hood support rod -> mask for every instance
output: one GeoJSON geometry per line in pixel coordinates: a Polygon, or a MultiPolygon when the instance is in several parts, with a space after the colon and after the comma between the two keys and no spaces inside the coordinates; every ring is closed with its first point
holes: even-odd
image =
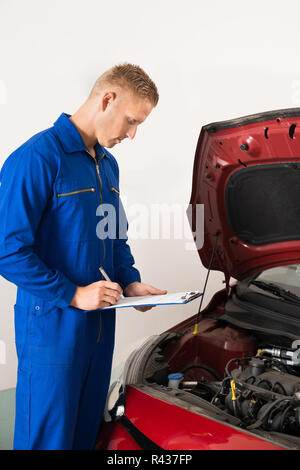
{"type": "Polygon", "coordinates": [[[193,334],[195,335],[198,333],[198,329],[199,315],[200,314],[204,296],[207,285],[208,278],[210,273],[212,264],[215,254],[218,238],[221,232],[217,230],[215,242],[211,256],[209,264],[205,282],[203,290],[203,293],[201,297],[199,308],[197,314],[195,326],[193,334]]]}

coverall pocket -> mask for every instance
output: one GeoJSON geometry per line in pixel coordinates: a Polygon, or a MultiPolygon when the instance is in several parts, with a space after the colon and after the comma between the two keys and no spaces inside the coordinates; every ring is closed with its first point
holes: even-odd
{"type": "Polygon", "coordinates": [[[38,315],[33,315],[32,320],[30,346],[31,363],[50,366],[73,366],[80,358],[80,354],[83,348],[84,342],[86,316],[82,314],[76,309],[71,307],[61,308],[55,307],[42,309],[38,310],[38,315]]]}
{"type": "Polygon", "coordinates": [[[52,307],[54,306],[52,305],[49,306],[49,303],[37,298],[36,297],[35,302],[36,304],[33,309],[33,316],[36,317],[40,317],[50,315],[56,307],[52,307]]]}
{"type": "Polygon", "coordinates": [[[51,225],[51,232],[54,237],[69,242],[87,241],[95,238],[96,234],[96,221],[97,223],[96,212],[97,206],[99,202],[95,183],[91,181],[65,180],[60,180],[55,187],[55,213],[51,225]]]}
{"type": "Polygon", "coordinates": [[[120,195],[120,191],[114,186],[110,186],[110,190],[114,193],[118,195],[120,195]]]}
{"type": "Polygon", "coordinates": [[[81,189],[72,191],[71,192],[61,193],[57,193],[57,197],[63,197],[72,196],[83,193],[90,192],[95,192],[95,188],[94,187],[90,187],[90,188],[81,189]]]}

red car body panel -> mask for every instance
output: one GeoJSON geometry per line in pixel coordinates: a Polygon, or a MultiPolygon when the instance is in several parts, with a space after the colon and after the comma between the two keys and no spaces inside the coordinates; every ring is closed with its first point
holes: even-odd
{"type": "Polygon", "coordinates": [[[116,422],[114,423],[106,423],[101,426],[97,439],[94,450],[142,450],[120,422],[116,422]]]}
{"type": "MultiPolygon", "coordinates": [[[[127,386],[126,393],[126,416],[138,429],[154,442],[165,450],[282,450],[284,449],[269,442],[238,430],[232,427],[207,418],[161,400],[131,386],[127,386]]],[[[99,434],[95,450],[136,450],[140,449],[121,423],[104,424],[99,434]]]]}
{"type": "MultiPolygon", "coordinates": [[[[203,265],[208,268],[217,232],[219,236],[217,248],[211,268],[224,272],[227,283],[230,277],[241,280],[251,275],[276,266],[296,263],[300,262],[300,239],[260,245],[246,243],[237,237],[229,224],[225,196],[226,186],[230,177],[239,170],[260,165],[289,162],[300,162],[300,109],[292,109],[271,112],[248,116],[234,120],[211,124],[203,127],[200,134],[196,150],[193,173],[193,182],[190,203],[194,208],[196,204],[204,204],[205,215],[204,244],[198,251],[203,265]]],[[[191,228],[195,232],[196,228],[195,221],[190,219],[191,228]]],[[[256,205],[259,212],[259,201],[252,201],[256,205]]],[[[256,195],[250,194],[249,197],[254,199],[256,195]]]]}

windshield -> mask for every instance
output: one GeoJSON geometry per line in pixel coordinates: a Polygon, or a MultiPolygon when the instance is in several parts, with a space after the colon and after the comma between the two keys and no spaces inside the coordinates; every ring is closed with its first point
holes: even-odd
{"type": "Polygon", "coordinates": [[[275,284],[292,293],[300,297],[300,264],[295,264],[273,268],[265,271],[258,275],[255,280],[262,281],[266,283],[271,283],[275,284]]]}

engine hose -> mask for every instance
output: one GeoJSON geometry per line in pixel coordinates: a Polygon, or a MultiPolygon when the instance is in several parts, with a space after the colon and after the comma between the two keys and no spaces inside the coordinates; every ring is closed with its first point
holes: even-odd
{"type": "Polygon", "coordinates": [[[214,401],[222,391],[225,382],[231,379],[231,377],[225,377],[222,381],[220,385],[220,387],[218,391],[216,392],[211,401],[211,404],[214,404],[214,401]]]}
{"type": "Polygon", "coordinates": [[[234,358],[230,360],[229,361],[226,365],[225,368],[225,376],[231,377],[231,375],[229,371],[229,366],[234,362],[240,362],[246,360],[251,360],[252,358],[252,356],[248,356],[246,357],[238,358],[234,358]]]}
{"type": "Polygon", "coordinates": [[[285,372],[290,373],[291,373],[289,367],[278,359],[271,357],[265,356],[262,354],[260,354],[260,357],[265,360],[266,360],[266,363],[269,362],[272,364],[273,364],[279,368],[280,369],[284,369],[285,372]]]}
{"type": "Polygon", "coordinates": [[[278,404],[283,401],[290,401],[294,398],[292,397],[282,397],[284,398],[279,398],[271,403],[265,410],[258,420],[254,423],[247,427],[247,429],[254,429],[259,427],[264,424],[265,419],[269,417],[268,416],[272,409],[278,404]]]}
{"type": "Polygon", "coordinates": [[[211,374],[219,381],[223,380],[222,379],[222,378],[217,371],[203,364],[199,363],[194,363],[188,365],[181,370],[179,371],[182,373],[184,373],[191,369],[196,368],[200,368],[207,371],[211,374]]]}

